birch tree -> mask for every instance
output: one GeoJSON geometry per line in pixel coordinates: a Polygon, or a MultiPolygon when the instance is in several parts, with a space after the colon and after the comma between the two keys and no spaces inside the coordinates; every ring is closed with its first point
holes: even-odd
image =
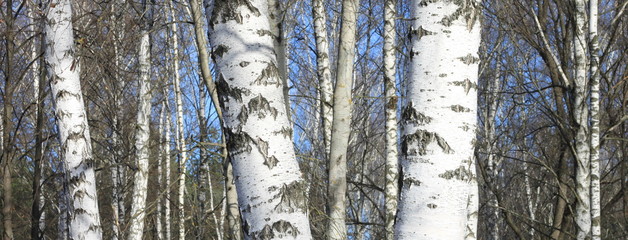
{"type": "Polygon", "coordinates": [[[210,25],[212,30],[211,41],[213,52],[220,74],[217,84],[221,107],[224,111],[223,130],[226,136],[238,194],[238,202],[241,207],[244,233],[246,239],[311,239],[309,224],[306,212],[305,183],[301,175],[292,144],[292,128],[287,115],[283,91],[283,84],[278,71],[268,17],[268,2],[261,0],[239,0],[237,1],[216,1],[210,25]]]}
{"type": "MultiPolygon", "coordinates": [[[[151,107],[151,101],[152,97],[150,80],[151,66],[150,40],[149,27],[149,20],[143,17],[141,21],[145,21],[141,27],[141,36],[139,48],[140,85],[137,118],[137,123],[136,141],[135,146],[137,151],[136,156],[137,169],[134,176],[134,182],[128,239],[131,240],[138,239],[142,239],[147,206],[146,205],[148,179],[149,175],[149,146],[151,107]]],[[[144,1],[144,14],[148,14],[149,5],[144,1]]]]}
{"type": "Polygon", "coordinates": [[[46,15],[45,38],[47,46],[45,58],[49,70],[52,95],[56,106],[55,110],[61,147],[61,155],[63,159],[69,188],[68,192],[71,202],[69,212],[69,239],[102,239],[101,226],[99,216],[95,174],[93,164],[90,134],[81,90],[79,61],[74,57],[75,49],[72,22],[72,2],[68,0],[53,0],[46,15]]]}
{"type": "Polygon", "coordinates": [[[329,162],[328,201],[328,208],[329,220],[327,230],[327,239],[345,239],[347,234],[345,222],[346,208],[346,190],[347,186],[346,179],[347,167],[346,163],[350,132],[351,132],[352,93],[352,89],[355,49],[356,21],[359,1],[354,0],[343,0],[342,5],[342,17],[337,67],[336,82],[333,99],[333,112],[332,131],[329,162]]]}
{"type": "Polygon", "coordinates": [[[401,196],[396,228],[397,239],[475,239],[477,208],[477,186],[475,174],[474,143],[476,127],[478,65],[479,61],[477,52],[480,44],[479,1],[416,1],[411,10],[413,21],[411,35],[411,61],[407,89],[407,104],[402,111],[402,133],[401,140],[402,162],[402,179],[401,196]]]}
{"type": "Polygon", "coordinates": [[[577,128],[575,139],[575,150],[574,154],[576,161],[576,205],[575,220],[577,227],[577,239],[591,239],[591,202],[590,187],[591,183],[590,160],[590,153],[588,137],[589,129],[588,131],[587,76],[588,69],[587,58],[587,45],[586,4],[586,0],[575,0],[575,18],[576,22],[574,36],[575,72],[575,84],[574,117],[576,122],[577,128]]]}
{"type": "Polygon", "coordinates": [[[325,160],[328,161],[331,150],[331,139],[332,131],[333,107],[332,98],[333,88],[329,56],[329,42],[327,36],[327,13],[325,12],[324,1],[322,0],[313,0],[314,33],[316,41],[316,52],[317,74],[319,82],[320,102],[321,120],[323,131],[323,140],[325,151],[325,160]]]}
{"type": "Polygon", "coordinates": [[[591,99],[590,97],[591,125],[590,155],[591,181],[591,213],[592,235],[592,240],[601,240],[601,212],[600,159],[599,152],[600,148],[600,74],[598,69],[599,65],[599,52],[600,52],[597,32],[598,16],[598,0],[589,0],[589,24],[588,28],[589,34],[590,55],[591,55],[590,69],[591,99]]]}
{"type": "Polygon", "coordinates": [[[396,34],[395,28],[396,12],[396,5],[394,0],[386,0],[384,4],[384,47],[383,51],[384,59],[384,78],[386,102],[386,188],[385,193],[386,201],[385,205],[386,215],[386,239],[390,240],[394,239],[394,225],[398,202],[398,175],[397,126],[397,105],[398,99],[396,95],[396,56],[395,42],[396,34]]]}

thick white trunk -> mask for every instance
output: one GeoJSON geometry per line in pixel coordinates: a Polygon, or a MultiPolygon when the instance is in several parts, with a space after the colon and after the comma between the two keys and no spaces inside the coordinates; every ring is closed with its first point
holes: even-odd
{"type": "Polygon", "coordinates": [[[386,115],[386,177],[385,200],[385,210],[386,216],[385,221],[386,239],[390,240],[394,239],[394,225],[398,202],[398,194],[399,190],[398,181],[399,176],[398,167],[398,154],[397,147],[398,143],[397,134],[397,114],[398,98],[396,94],[396,56],[395,43],[396,33],[395,29],[396,11],[396,5],[394,0],[385,0],[384,38],[384,74],[386,103],[385,107],[386,115]]]}
{"type": "Polygon", "coordinates": [[[101,239],[102,237],[97,198],[96,183],[92,155],[91,141],[80,81],[80,67],[74,56],[75,51],[72,21],[71,0],[53,0],[50,4],[49,11],[46,15],[46,25],[45,29],[47,49],[45,58],[50,70],[50,74],[52,94],[56,107],[55,112],[61,146],[61,155],[65,164],[69,190],[69,194],[71,201],[69,212],[69,238],[74,239],[101,239]]]}
{"type": "Polygon", "coordinates": [[[213,31],[211,38],[217,65],[221,73],[217,85],[221,100],[221,106],[224,111],[223,129],[227,138],[227,144],[232,161],[246,239],[311,239],[309,224],[306,213],[305,183],[302,178],[292,145],[292,128],[287,116],[283,91],[283,84],[277,68],[268,16],[268,2],[261,0],[240,0],[228,2],[216,2],[211,23],[213,31]]]}
{"type": "Polygon", "coordinates": [[[130,220],[128,239],[131,240],[138,239],[142,239],[144,228],[144,223],[146,212],[146,207],[147,187],[149,174],[148,170],[149,160],[149,141],[150,129],[151,101],[152,95],[150,89],[150,70],[151,66],[150,59],[150,38],[148,30],[143,29],[141,33],[141,37],[139,49],[140,83],[139,101],[138,105],[136,141],[135,146],[136,147],[137,169],[134,176],[134,182],[130,220]]]}
{"type": "Polygon", "coordinates": [[[313,0],[313,8],[314,26],[316,42],[317,68],[317,74],[319,82],[319,89],[321,100],[321,113],[325,154],[325,160],[328,161],[331,150],[331,143],[333,111],[333,98],[332,100],[333,86],[331,76],[330,62],[329,57],[329,44],[327,36],[327,15],[325,9],[323,0],[313,0]]]}
{"type": "Polygon", "coordinates": [[[477,52],[480,44],[479,1],[469,0],[467,1],[427,1],[415,2],[412,11],[412,17],[417,19],[412,24],[412,46],[410,71],[407,93],[407,103],[401,115],[403,128],[401,140],[402,162],[402,180],[401,196],[396,228],[397,239],[475,239],[477,222],[477,184],[475,174],[474,144],[476,128],[478,60],[477,52]]]}
{"type": "Polygon", "coordinates": [[[601,240],[601,198],[600,194],[601,190],[600,181],[600,158],[599,154],[600,144],[600,117],[599,113],[600,109],[600,74],[598,69],[599,65],[599,43],[597,31],[598,17],[598,0],[589,0],[589,35],[591,59],[590,65],[591,87],[591,146],[590,158],[591,170],[591,213],[592,235],[592,240],[601,240]]]}
{"type": "Polygon", "coordinates": [[[588,137],[588,118],[587,89],[587,58],[586,54],[587,48],[587,42],[586,35],[587,31],[586,18],[586,0],[575,0],[575,12],[576,24],[574,36],[575,68],[575,98],[573,112],[577,129],[575,141],[576,177],[575,181],[576,187],[576,203],[575,222],[577,226],[577,239],[582,240],[591,238],[591,205],[590,185],[591,181],[590,162],[590,153],[588,137]]]}
{"type": "Polygon", "coordinates": [[[352,101],[352,89],[355,49],[356,21],[359,1],[355,0],[343,0],[342,11],[342,20],[337,67],[336,83],[334,91],[333,117],[330,155],[329,159],[328,204],[328,209],[329,219],[327,231],[327,239],[346,239],[347,235],[347,231],[345,223],[346,213],[346,161],[351,129],[352,101]]]}

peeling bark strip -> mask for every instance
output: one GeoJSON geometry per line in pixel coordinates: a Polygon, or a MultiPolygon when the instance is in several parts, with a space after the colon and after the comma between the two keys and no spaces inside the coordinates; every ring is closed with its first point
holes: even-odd
{"type": "Polygon", "coordinates": [[[238,193],[238,202],[241,207],[245,238],[250,239],[311,239],[309,224],[306,213],[305,185],[296,160],[291,137],[292,129],[289,122],[284,104],[283,84],[278,71],[274,53],[272,36],[264,33],[270,32],[268,17],[268,2],[261,0],[242,0],[230,1],[216,1],[211,23],[211,42],[214,47],[214,56],[221,75],[216,84],[224,114],[224,130],[231,159],[238,193]]]}
{"type": "Polygon", "coordinates": [[[411,60],[407,91],[407,106],[402,108],[401,163],[403,171],[401,175],[402,188],[395,232],[396,239],[475,239],[477,224],[477,186],[475,174],[473,141],[475,137],[477,102],[477,80],[479,59],[477,53],[480,42],[480,27],[477,19],[479,0],[416,0],[413,5],[412,13],[413,23],[411,35],[411,52],[421,54],[414,54],[411,60]]]}
{"type": "Polygon", "coordinates": [[[55,114],[57,118],[62,155],[69,184],[69,194],[72,201],[69,205],[69,239],[101,239],[102,235],[98,208],[95,176],[93,167],[90,134],[80,84],[80,67],[71,68],[75,64],[74,53],[74,38],[72,30],[72,13],[70,0],[55,0],[50,3],[49,11],[46,15],[47,24],[45,28],[46,43],[47,47],[45,58],[50,70],[52,94],[55,102],[55,114]]]}

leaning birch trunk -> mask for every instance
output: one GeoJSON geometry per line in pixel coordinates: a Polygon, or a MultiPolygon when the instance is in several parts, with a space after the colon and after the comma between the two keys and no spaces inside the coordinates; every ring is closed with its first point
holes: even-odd
{"type": "Polygon", "coordinates": [[[53,0],[50,5],[49,11],[46,15],[46,23],[45,32],[47,48],[45,58],[50,70],[50,79],[52,94],[56,108],[55,113],[57,119],[58,129],[61,146],[61,155],[63,159],[68,182],[70,200],[69,219],[69,239],[101,239],[102,237],[97,198],[96,183],[92,155],[91,141],[80,83],[80,67],[74,56],[75,51],[72,21],[71,0],[53,0]]]}
{"type": "Polygon", "coordinates": [[[241,207],[245,239],[312,239],[306,212],[306,184],[301,176],[292,141],[292,128],[287,116],[281,78],[278,72],[268,18],[268,2],[261,0],[239,0],[237,1],[217,1],[213,11],[211,23],[211,41],[220,76],[217,86],[221,106],[224,110],[223,129],[226,136],[239,198],[238,202],[241,207]]]}
{"type": "Polygon", "coordinates": [[[327,36],[327,14],[326,14],[323,0],[313,0],[314,31],[316,40],[317,72],[319,83],[321,102],[321,113],[323,133],[323,138],[325,153],[325,160],[328,161],[331,150],[332,121],[333,117],[333,107],[332,98],[333,86],[331,78],[330,62],[329,57],[329,44],[327,36]]]}
{"type": "Polygon", "coordinates": [[[598,0],[589,0],[589,35],[591,59],[590,67],[591,85],[591,141],[590,163],[591,169],[591,213],[592,235],[592,240],[601,240],[601,198],[600,193],[601,189],[600,182],[600,158],[599,154],[600,144],[600,117],[599,113],[600,103],[600,76],[598,68],[599,66],[599,52],[600,52],[597,32],[598,16],[598,0]]]}
{"type": "Polygon", "coordinates": [[[343,0],[342,11],[342,18],[339,49],[337,66],[336,85],[334,91],[334,97],[331,145],[329,163],[328,209],[329,219],[327,230],[327,239],[346,239],[347,233],[345,222],[346,208],[346,157],[347,152],[351,127],[352,99],[352,88],[355,50],[356,20],[359,1],[355,0],[343,0]]]}
{"type": "Polygon", "coordinates": [[[407,104],[401,113],[403,130],[401,138],[402,166],[402,182],[400,202],[396,228],[397,239],[476,239],[477,213],[477,185],[475,172],[474,144],[476,129],[477,94],[478,65],[479,61],[477,52],[480,45],[479,0],[470,1],[423,1],[414,5],[411,11],[414,20],[412,25],[411,60],[407,91],[407,104]]]}
{"type": "Polygon", "coordinates": [[[590,185],[591,181],[590,162],[590,154],[588,138],[588,116],[587,93],[587,58],[586,54],[587,48],[586,32],[587,34],[586,15],[586,0],[575,0],[575,14],[576,24],[574,36],[575,68],[575,98],[573,112],[577,130],[575,138],[576,177],[575,181],[576,187],[576,204],[575,221],[577,228],[577,239],[582,240],[591,238],[591,204],[590,185]]]}
{"type": "Polygon", "coordinates": [[[147,188],[149,173],[149,143],[150,127],[151,105],[150,76],[150,70],[151,66],[150,59],[150,37],[148,29],[144,27],[141,32],[141,37],[139,51],[140,81],[139,103],[138,104],[136,141],[135,145],[137,153],[137,168],[134,178],[134,182],[128,239],[131,240],[138,239],[142,239],[144,228],[144,221],[146,214],[146,207],[147,188]]]}
{"type": "Polygon", "coordinates": [[[390,240],[394,239],[394,225],[398,202],[398,176],[397,125],[397,107],[398,99],[396,93],[396,68],[396,56],[395,43],[396,33],[395,28],[396,10],[396,5],[394,0],[385,0],[384,33],[384,73],[386,104],[386,168],[385,208],[386,216],[385,221],[386,239],[390,240]]]}
{"type": "Polygon", "coordinates": [[[280,78],[281,78],[283,86],[283,91],[285,103],[286,111],[289,119],[291,122],[291,111],[289,99],[288,73],[287,56],[286,44],[283,32],[283,12],[280,0],[268,0],[269,10],[269,15],[270,29],[273,39],[273,44],[276,55],[276,60],[280,78]]]}

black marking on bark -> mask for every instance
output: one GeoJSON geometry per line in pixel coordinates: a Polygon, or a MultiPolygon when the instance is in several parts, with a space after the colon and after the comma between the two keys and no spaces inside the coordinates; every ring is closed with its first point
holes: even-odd
{"type": "MultiPolygon", "coordinates": [[[[220,102],[228,102],[228,97],[230,97],[234,99],[239,102],[242,102],[242,96],[248,96],[252,93],[247,89],[235,87],[233,88],[230,87],[228,82],[224,78],[223,74],[220,74],[218,80],[216,84],[217,90],[222,101],[220,102]]],[[[221,103],[221,107],[224,108],[224,104],[221,103]]]]}
{"type": "Polygon", "coordinates": [[[461,166],[456,169],[452,170],[449,170],[443,173],[438,175],[440,177],[448,180],[454,178],[458,180],[464,181],[468,181],[472,179],[473,178],[473,174],[463,166],[461,166]]]}
{"type": "Polygon", "coordinates": [[[270,224],[266,224],[263,229],[258,232],[255,232],[249,235],[255,240],[266,240],[288,238],[296,238],[300,233],[298,229],[289,222],[284,220],[280,220],[270,224]]]}
{"type": "Polygon", "coordinates": [[[290,138],[292,136],[293,132],[292,128],[283,126],[281,130],[273,132],[274,136],[275,135],[281,134],[282,135],[286,138],[290,138]]]}
{"type": "Polygon", "coordinates": [[[423,183],[422,182],[412,177],[405,177],[403,180],[403,186],[409,188],[413,186],[419,186],[423,183]]]}
{"type": "MultiPolygon", "coordinates": [[[[273,209],[279,213],[293,213],[297,211],[305,212],[307,206],[306,195],[307,189],[306,184],[302,181],[295,181],[289,184],[283,184],[280,188],[277,194],[272,197],[272,200],[279,199],[279,201],[273,209]]],[[[277,192],[277,187],[270,187],[268,192],[277,192]]]]}
{"type": "Polygon", "coordinates": [[[66,90],[62,90],[58,91],[55,97],[55,99],[64,99],[71,96],[72,97],[76,98],[80,98],[81,97],[80,94],[78,94],[72,93],[66,90]]]}
{"type": "Polygon", "coordinates": [[[401,141],[401,147],[402,153],[406,156],[420,155],[421,156],[427,154],[426,149],[429,144],[435,141],[444,153],[450,154],[454,153],[444,138],[435,133],[419,129],[415,133],[402,136],[401,141]],[[411,146],[418,145],[415,147],[411,146]]]}
{"type": "Polygon", "coordinates": [[[412,123],[421,125],[430,123],[432,119],[431,117],[426,116],[423,114],[419,112],[413,107],[411,101],[410,103],[402,109],[401,118],[401,119],[407,123],[412,123]]]}
{"type": "Polygon", "coordinates": [[[463,81],[453,81],[452,84],[456,86],[460,86],[464,87],[465,93],[468,94],[471,88],[472,89],[477,89],[477,84],[472,82],[471,80],[467,78],[463,81]]]}
{"type": "Polygon", "coordinates": [[[443,78],[448,76],[448,74],[444,73],[442,73],[438,75],[439,77],[443,78]]]}
{"type": "Polygon", "coordinates": [[[224,23],[230,20],[235,20],[237,23],[242,24],[244,18],[242,15],[243,12],[237,9],[241,6],[245,6],[252,14],[256,16],[260,16],[260,11],[255,7],[251,4],[249,0],[216,0],[214,4],[214,9],[211,20],[211,24],[212,26],[220,22],[224,23]]]}
{"type": "Polygon", "coordinates": [[[437,208],[437,205],[432,203],[428,203],[430,204],[427,204],[427,207],[431,209],[433,209],[437,208]]]}
{"type": "Polygon", "coordinates": [[[213,49],[213,55],[216,56],[220,57],[222,58],[224,54],[228,52],[231,49],[227,46],[222,44],[217,46],[213,49]]]}
{"type": "Polygon", "coordinates": [[[247,122],[248,118],[248,111],[246,107],[247,106],[242,106],[242,107],[239,114],[238,113],[237,119],[241,122],[239,123],[243,125],[247,122]]]}
{"type": "Polygon", "coordinates": [[[468,112],[472,111],[468,108],[461,105],[453,105],[449,107],[453,110],[451,111],[458,112],[468,112]]]}
{"type": "Polygon", "coordinates": [[[434,3],[440,1],[438,0],[423,0],[419,2],[419,6],[421,7],[425,7],[430,3],[434,3]]]}
{"type": "Polygon", "coordinates": [[[251,63],[246,61],[241,61],[239,64],[240,67],[245,67],[249,65],[251,63]]]}
{"type": "Polygon", "coordinates": [[[264,36],[269,36],[273,37],[273,35],[271,31],[269,30],[264,29],[260,29],[256,31],[256,35],[257,33],[258,35],[263,37],[264,36]]]}
{"type": "Polygon", "coordinates": [[[239,131],[234,132],[229,128],[225,128],[225,133],[227,140],[227,144],[230,155],[236,155],[244,152],[249,153],[252,149],[250,144],[253,139],[246,133],[239,131]]]}
{"type": "Polygon", "coordinates": [[[260,94],[256,97],[255,97],[250,100],[249,101],[247,105],[248,107],[249,115],[255,113],[256,113],[259,118],[262,119],[266,117],[268,113],[269,114],[276,120],[276,118],[278,114],[278,110],[270,105],[269,101],[260,94]]]}
{"type": "Polygon", "coordinates": [[[264,158],[264,162],[263,164],[267,166],[271,169],[277,165],[278,161],[278,159],[273,155],[269,156],[268,152],[269,148],[269,143],[260,138],[256,138],[258,139],[253,142],[255,143],[258,150],[263,157],[264,158]]]}
{"type": "Polygon", "coordinates": [[[392,110],[397,109],[398,96],[394,96],[389,98],[387,104],[386,103],[386,108],[392,110]]]}
{"type": "Polygon", "coordinates": [[[459,57],[458,59],[462,61],[464,64],[469,65],[478,63],[481,60],[477,57],[476,57],[469,53],[469,54],[463,57],[459,57]]]}
{"type": "Polygon", "coordinates": [[[429,31],[425,29],[421,26],[419,26],[419,28],[410,32],[410,34],[412,34],[416,35],[418,40],[419,40],[424,36],[436,34],[433,32],[429,31]]]}
{"type": "Polygon", "coordinates": [[[267,68],[263,69],[259,77],[252,82],[251,85],[255,84],[260,85],[266,86],[269,85],[275,85],[280,88],[281,84],[281,83],[279,75],[279,71],[275,64],[271,62],[272,63],[268,63],[267,68]]]}

